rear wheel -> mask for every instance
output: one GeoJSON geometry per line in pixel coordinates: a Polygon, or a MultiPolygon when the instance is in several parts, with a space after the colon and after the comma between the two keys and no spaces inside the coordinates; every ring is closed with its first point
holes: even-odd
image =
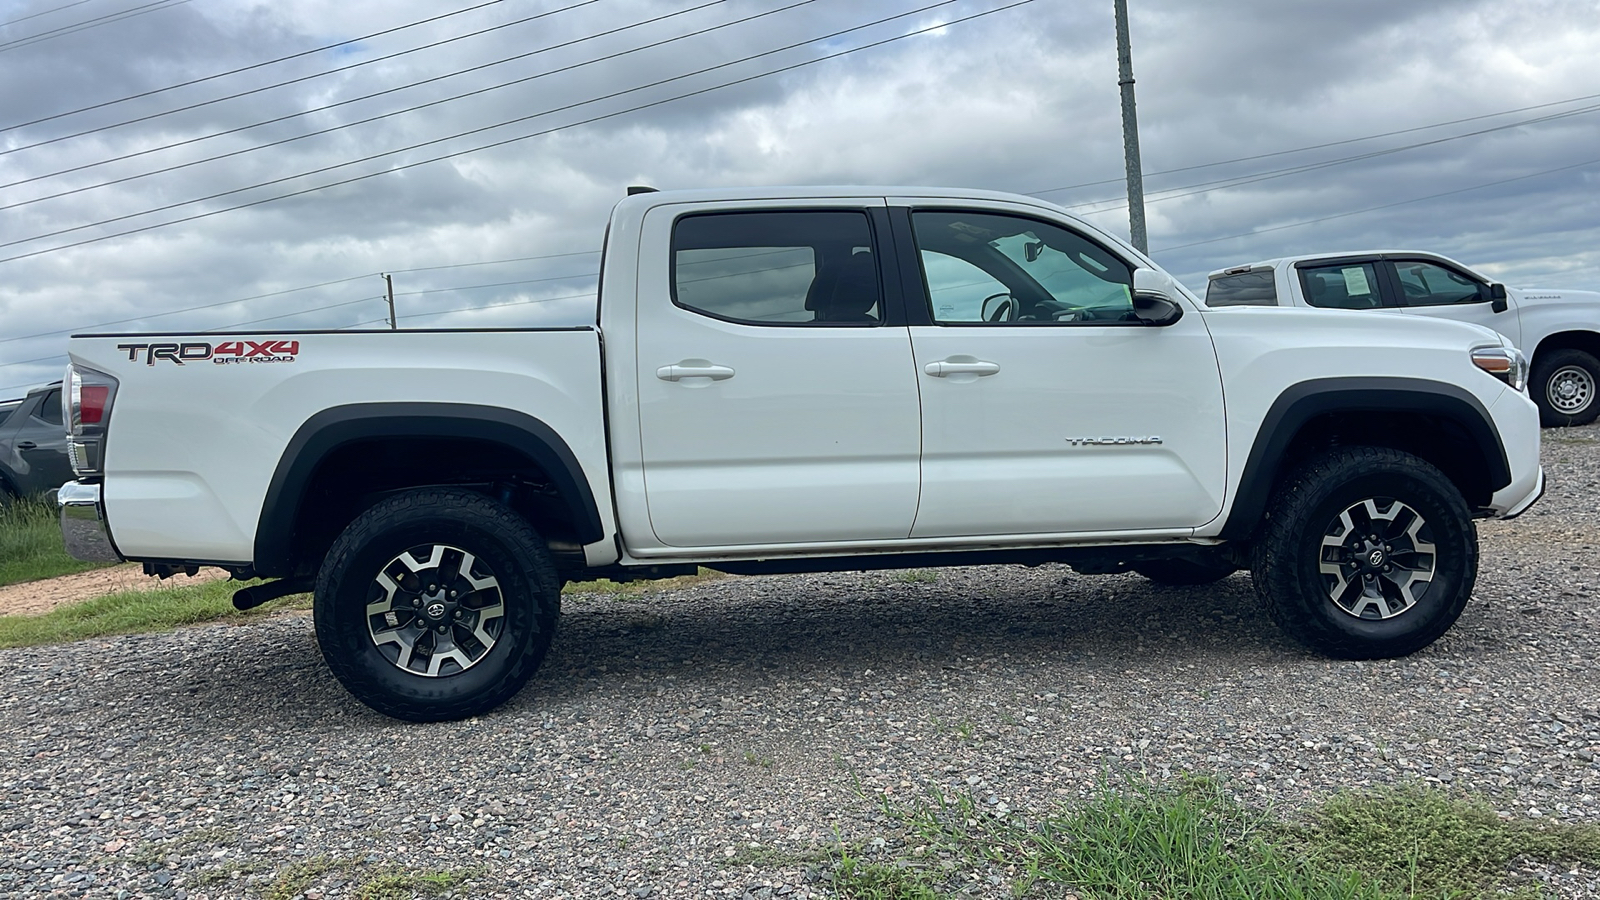
{"type": "Polygon", "coordinates": [[[1431,464],[1409,454],[1382,448],[1345,448],[1311,460],[1278,491],[1254,548],[1254,584],[1269,613],[1287,633],[1312,649],[1334,657],[1352,659],[1390,658],[1407,655],[1431,644],[1449,629],[1463,611],[1475,582],[1479,547],[1468,507],[1455,486],[1431,464]]]}
{"type": "Polygon", "coordinates": [[[1593,422],[1600,414],[1600,399],[1597,395],[1597,387],[1600,383],[1600,359],[1582,350],[1560,349],[1539,354],[1532,368],[1529,390],[1541,414],[1541,424],[1547,427],[1584,425],[1593,422]]]}
{"type": "Polygon", "coordinates": [[[550,646],[559,610],[560,581],[542,539],[522,517],[500,503],[468,490],[421,489],[393,496],[363,513],[334,541],[318,577],[314,601],[315,626],[323,655],[335,676],[359,700],[381,713],[414,722],[463,718],[493,709],[518,692],[539,667],[550,646]]]}

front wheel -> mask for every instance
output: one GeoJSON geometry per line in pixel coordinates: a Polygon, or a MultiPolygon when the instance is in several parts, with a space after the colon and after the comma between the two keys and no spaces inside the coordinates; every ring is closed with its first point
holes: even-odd
{"type": "Polygon", "coordinates": [[[467,717],[493,709],[518,692],[537,670],[550,646],[559,610],[560,581],[543,541],[523,517],[490,498],[461,488],[418,489],[390,497],[360,515],[333,543],[317,580],[314,599],[315,628],[322,653],[334,675],[359,701],[388,716],[411,721],[440,721],[467,717]]]}
{"type": "Polygon", "coordinates": [[[1254,584],[1268,612],[1285,632],[1312,649],[1336,658],[1369,659],[1401,657],[1426,647],[1445,633],[1463,612],[1475,583],[1478,555],[1475,527],[1461,492],[1436,468],[1415,456],[1390,449],[1366,447],[1339,449],[1309,461],[1279,489],[1253,550],[1254,584]]]}
{"type": "Polygon", "coordinates": [[[1533,366],[1530,381],[1530,392],[1540,412],[1541,424],[1547,427],[1587,425],[1600,416],[1600,399],[1597,395],[1597,387],[1600,383],[1600,359],[1585,351],[1574,349],[1561,349],[1540,353],[1533,366]]]}

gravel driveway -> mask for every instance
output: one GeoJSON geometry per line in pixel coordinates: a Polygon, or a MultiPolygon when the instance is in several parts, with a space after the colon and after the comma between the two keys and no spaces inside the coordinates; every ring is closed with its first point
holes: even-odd
{"type": "MultiPolygon", "coordinates": [[[[1295,807],[1341,788],[1419,779],[1483,791],[1509,813],[1600,823],[1600,616],[1594,605],[1600,573],[1600,427],[1546,432],[1547,498],[1517,522],[1482,524],[1484,555],[1475,603],[1445,640],[1406,660],[1350,664],[1313,657],[1284,640],[1256,608],[1243,573],[1205,590],[1160,589],[1135,576],[1082,577],[1058,566],[732,579],[639,598],[570,597],[556,649],[535,682],[508,706],[480,719],[428,727],[390,722],[352,701],[323,669],[306,616],[0,653],[0,895],[254,897],[283,884],[331,898],[378,872],[470,872],[457,896],[798,897],[827,892],[804,855],[837,839],[866,842],[894,835],[872,800],[966,790],[993,808],[1042,809],[1090,790],[1103,772],[1216,773],[1243,796],[1295,807]]],[[[1567,897],[1600,890],[1593,872],[1549,875],[1567,897]]]]}

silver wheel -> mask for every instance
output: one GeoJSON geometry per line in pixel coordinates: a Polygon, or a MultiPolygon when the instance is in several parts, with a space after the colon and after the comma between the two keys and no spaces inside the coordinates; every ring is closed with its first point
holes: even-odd
{"type": "Polygon", "coordinates": [[[1558,412],[1567,415],[1578,415],[1585,411],[1594,400],[1596,388],[1595,379],[1589,371],[1578,365],[1567,365],[1559,368],[1550,375],[1545,384],[1544,389],[1548,405],[1558,412]]]}
{"type": "Polygon", "coordinates": [[[490,567],[470,553],[452,546],[437,544],[414,547],[393,558],[382,568],[369,589],[365,613],[370,637],[381,654],[396,667],[411,674],[433,677],[454,675],[472,668],[486,656],[498,640],[504,627],[505,605],[499,582],[490,567]]]}
{"type": "Polygon", "coordinates": [[[1386,620],[1402,614],[1420,602],[1433,582],[1437,561],[1436,550],[1426,520],[1413,508],[1395,499],[1374,497],[1348,506],[1329,525],[1322,538],[1319,567],[1329,599],[1344,613],[1364,620],[1386,620]]]}

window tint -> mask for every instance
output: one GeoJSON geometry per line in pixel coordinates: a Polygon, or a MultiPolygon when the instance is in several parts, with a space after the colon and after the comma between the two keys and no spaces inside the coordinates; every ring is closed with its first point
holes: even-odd
{"type": "Polygon", "coordinates": [[[933,320],[942,324],[973,323],[1014,324],[1098,324],[1133,321],[1131,293],[1132,269],[1128,264],[1099,245],[1065,228],[1031,219],[998,214],[932,211],[915,213],[913,219],[933,320]]]}
{"type": "Polygon", "coordinates": [[[1212,278],[1209,282],[1206,297],[1207,305],[1213,307],[1244,305],[1271,306],[1278,305],[1273,270],[1265,269],[1212,278]]]}
{"type": "Polygon", "coordinates": [[[10,416],[20,404],[16,402],[9,402],[0,405],[0,425],[3,425],[10,416]]]}
{"type": "Polygon", "coordinates": [[[43,399],[34,415],[41,420],[52,425],[63,425],[61,401],[61,390],[51,390],[43,399]]]}
{"type": "Polygon", "coordinates": [[[1329,266],[1300,268],[1300,277],[1309,304],[1317,307],[1347,309],[1374,309],[1383,307],[1380,295],[1376,270],[1373,263],[1360,263],[1329,266]]]}
{"type": "Polygon", "coordinates": [[[675,302],[681,307],[722,319],[761,325],[876,324],[881,320],[881,294],[870,226],[864,212],[795,211],[695,215],[678,220],[673,231],[673,281],[675,302]]]}
{"type": "Polygon", "coordinates": [[[1459,303],[1470,303],[1489,299],[1487,291],[1477,282],[1457,272],[1435,264],[1417,261],[1398,261],[1395,265],[1405,304],[1411,306],[1447,305],[1459,303]]]}

